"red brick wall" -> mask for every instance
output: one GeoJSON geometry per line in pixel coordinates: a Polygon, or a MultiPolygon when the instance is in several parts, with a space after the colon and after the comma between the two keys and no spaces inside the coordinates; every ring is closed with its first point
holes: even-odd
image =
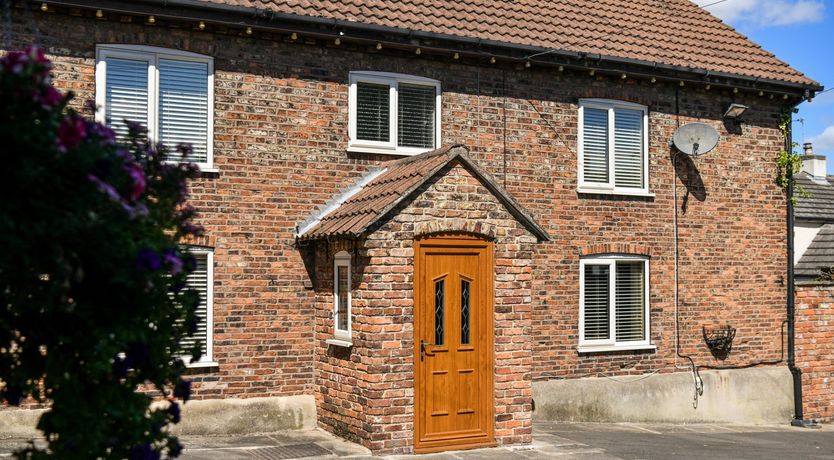
{"type": "Polygon", "coordinates": [[[834,285],[830,283],[805,282],[798,285],[796,291],[796,359],[797,367],[802,370],[803,414],[805,419],[830,421],[834,420],[834,285]]]}
{"type": "Polygon", "coordinates": [[[500,444],[532,442],[532,389],[530,375],[532,369],[531,312],[532,250],[536,239],[514,219],[498,201],[461,165],[444,168],[436,181],[430,181],[391,213],[391,219],[354,246],[352,242],[322,242],[318,244],[317,271],[319,275],[316,329],[317,360],[316,371],[318,414],[321,426],[338,434],[357,440],[378,453],[408,453],[413,443],[414,372],[413,367],[413,291],[414,241],[431,222],[435,229],[462,230],[468,223],[479,222],[494,235],[495,278],[494,323],[495,336],[494,389],[496,441],[500,444]],[[353,347],[348,351],[339,347],[327,347],[325,340],[333,337],[333,255],[341,249],[353,254],[353,347]]]}
{"type": "MultiPolygon", "coordinates": [[[[380,158],[347,153],[347,79],[350,70],[376,70],[421,75],[443,82],[443,140],[469,145],[471,156],[500,181],[553,236],[555,241],[534,247],[529,325],[521,328],[531,348],[532,379],[672,371],[685,361],[675,358],[674,257],[674,209],[679,215],[681,353],[693,355],[698,364],[716,364],[702,340],[701,326],[728,323],[739,330],[728,363],[740,364],[779,357],[779,326],[784,317],[784,196],[774,183],[774,160],[783,142],[777,128],[779,101],[742,93],[670,84],[534,68],[521,70],[426,55],[352,48],[348,40],[340,47],[307,40],[291,43],[285,36],[274,40],[137,24],[110,18],[106,20],[35,12],[43,46],[56,63],[56,84],[79,93],[78,105],[94,96],[94,49],[97,43],[143,44],[186,50],[215,56],[215,162],[221,173],[200,180],[194,187],[192,203],[198,207],[215,249],[215,347],[219,368],[202,373],[197,397],[259,396],[313,393],[317,387],[313,357],[318,343],[310,332],[315,312],[310,276],[293,241],[293,228],[380,158]],[[577,354],[579,254],[596,245],[632,244],[651,251],[651,338],[659,346],[655,353],[577,354]],[[606,97],[641,102],[650,108],[650,190],[655,197],[641,198],[576,194],[576,104],[578,97],[606,97]],[[718,149],[674,170],[667,143],[677,125],[698,119],[717,127],[722,137],[718,149]],[[750,106],[739,134],[727,132],[720,118],[725,105],[732,99],[750,106]]],[[[16,44],[32,35],[16,22],[16,44]]]]}

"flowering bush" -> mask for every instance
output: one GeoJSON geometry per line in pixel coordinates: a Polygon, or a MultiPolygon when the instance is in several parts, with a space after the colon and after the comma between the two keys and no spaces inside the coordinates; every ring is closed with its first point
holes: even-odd
{"type": "Polygon", "coordinates": [[[187,181],[198,173],[192,165],[174,165],[163,161],[168,150],[147,140],[143,127],[132,124],[128,138],[120,143],[113,131],[66,108],[72,94],[62,95],[50,83],[50,63],[39,48],[32,48],[24,52],[12,52],[0,59],[0,156],[3,166],[0,176],[0,372],[0,400],[14,406],[29,398],[49,406],[37,425],[48,441],[45,450],[31,446],[17,454],[24,458],[127,458],[148,459],[179,455],[182,446],[167,428],[180,420],[179,400],[187,401],[191,384],[181,378],[186,366],[179,357],[189,355],[199,360],[199,343],[187,351],[180,348],[181,339],[196,331],[198,294],[185,288],[185,278],[196,262],[176,244],[184,237],[198,235],[202,229],[192,224],[194,211],[184,205],[187,181]],[[135,389],[148,385],[170,404],[151,407],[152,395],[135,389]]]}

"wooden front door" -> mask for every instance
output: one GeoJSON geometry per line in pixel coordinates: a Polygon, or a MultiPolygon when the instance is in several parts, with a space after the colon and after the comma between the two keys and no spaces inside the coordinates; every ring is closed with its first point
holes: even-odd
{"type": "Polygon", "coordinates": [[[415,452],[430,452],[488,446],[494,444],[493,423],[493,284],[493,251],[491,242],[464,235],[434,237],[418,240],[415,244],[415,274],[414,278],[415,320],[415,452]]]}

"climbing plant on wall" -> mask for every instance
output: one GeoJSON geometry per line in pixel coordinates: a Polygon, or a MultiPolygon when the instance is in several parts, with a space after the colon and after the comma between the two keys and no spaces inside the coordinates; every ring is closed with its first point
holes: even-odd
{"type": "Polygon", "coordinates": [[[789,109],[784,109],[781,114],[779,124],[779,128],[785,140],[785,147],[781,149],[777,157],[777,184],[786,192],[790,183],[793,187],[793,192],[792,201],[795,206],[797,197],[808,197],[810,194],[800,187],[793,178],[794,175],[802,170],[802,157],[794,151],[799,144],[791,141],[788,146],[788,139],[790,139],[790,134],[792,118],[792,111],[789,109]]]}

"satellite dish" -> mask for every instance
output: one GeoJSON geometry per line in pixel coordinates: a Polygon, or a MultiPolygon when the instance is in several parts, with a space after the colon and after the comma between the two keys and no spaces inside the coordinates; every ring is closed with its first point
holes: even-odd
{"type": "Polygon", "coordinates": [[[719,135],[716,129],[706,124],[697,122],[684,125],[677,129],[672,140],[676,148],[684,153],[695,156],[704,154],[714,149],[717,144],[719,139],[719,135]]]}

